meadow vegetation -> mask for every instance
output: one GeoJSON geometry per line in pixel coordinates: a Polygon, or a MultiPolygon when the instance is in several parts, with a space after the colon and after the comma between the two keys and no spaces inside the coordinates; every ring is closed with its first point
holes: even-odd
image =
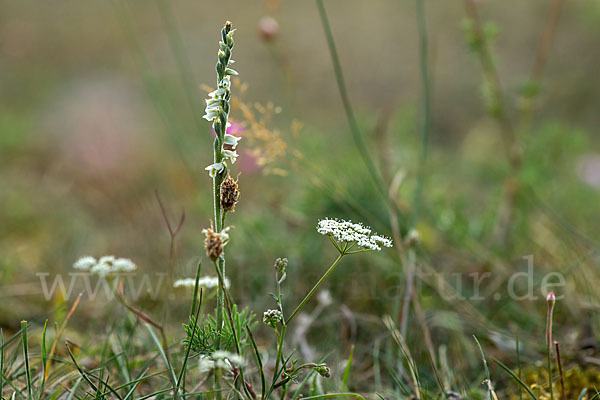
{"type": "Polygon", "coordinates": [[[116,0],[103,5],[74,6],[81,41],[72,40],[74,31],[45,21],[70,10],[64,6],[0,3],[9,17],[1,32],[8,74],[0,81],[0,161],[0,396],[5,400],[286,399],[599,399],[600,381],[597,209],[594,205],[600,189],[600,159],[593,132],[600,122],[593,106],[597,92],[590,37],[598,34],[599,9],[557,0],[501,7],[491,1],[466,0],[452,5],[418,0],[397,6],[387,1],[369,8],[357,0],[346,6],[334,0],[288,4],[274,0],[255,5],[181,4],[160,0],[146,4],[116,0]],[[580,67],[582,82],[563,71],[564,65],[580,67]],[[106,19],[111,29],[97,33],[106,19]],[[567,29],[581,28],[581,38],[567,29]]]}

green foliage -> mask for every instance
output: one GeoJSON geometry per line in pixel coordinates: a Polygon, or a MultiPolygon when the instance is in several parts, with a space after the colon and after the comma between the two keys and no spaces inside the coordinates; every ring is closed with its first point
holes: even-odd
{"type": "MultiPolygon", "coordinates": [[[[229,351],[235,351],[235,337],[229,322],[225,323],[220,333],[214,316],[209,314],[203,318],[200,324],[196,324],[195,317],[190,317],[189,324],[183,324],[186,334],[184,341],[185,347],[190,346],[191,350],[198,355],[203,355],[208,356],[217,350],[217,345],[220,337],[221,349],[229,351]],[[196,326],[194,335],[194,324],[196,326]]],[[[232,306],[232,316],[234,324],[235,334],[237,335],[240,345],[244,346],[248,345],[248,334],[245,326],[252,328],[258,323],[255,320],[255,314],[246,307],[239,313],[237,309],[237,305],[232,306]]],[[[225,321],[229,321],[225,315],[224,317],[225,321]]]]}

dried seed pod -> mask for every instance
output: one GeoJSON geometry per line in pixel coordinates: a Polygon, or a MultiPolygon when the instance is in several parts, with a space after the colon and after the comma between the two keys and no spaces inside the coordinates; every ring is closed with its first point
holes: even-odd
{"type": "Polygon", "coordinates": [[[229,176],[221,183],[220,194],[220,203],[223,210],[231,212],[235,212],[235,205],[237,204],[240,193],[238,187],[237,180],[235,180],[229,176]]]}
{"type": "Polygon", "coordinates": [[[205,248],[208,256],[211,260],[215,261],[222,255],[224,246],[223,239],[221,234],[214,232],[212,229],[208,228],[203,230],[203,232],[205,235],[205,248]]]}

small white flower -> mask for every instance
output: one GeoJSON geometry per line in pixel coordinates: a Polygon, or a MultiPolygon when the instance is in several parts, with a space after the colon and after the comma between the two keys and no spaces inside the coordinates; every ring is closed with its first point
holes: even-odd
{"type": "Polygon", "coordinates": [[[226,89],[224,88],[219,88],[214,91],[209,93],[208,96],[211,98],[222,98],[226,93],[226,89]]]}
{"type": "Polygon", "coordinates": [[[238,155],[239,154],[235,151],[229,150],[223,150],[223,159],[226,161],[231,161],[232,165],[233,164],[236,162],[238,155]]]}
{"type": "Polygon", "coordinates": [[[333,301],[331,294],[328,290],[322,290],[317,297],[318,301],[321,305],[325,307],[331,305],[333,301]]]}
{"type": "MultiPolygon", "coordinates": [[[[238,142],[242,139],[241,137],[237,137],[229,134],[225,134],[224,139],[224,144],[229,145],[231,145],[233,149],[236,149],[238,142]]],[[[231,125],[229,122],[228,125],[231,125]]]]}
{"type": "Polygon", "coordinates": [[[212,108],[207,107],[205,111],[205,115],[202,117],[208,121],[212,121],[218,117],[218,109],[212,108]]]}
{"type": "Polygon", "coordinates": [[[230,77],[229,76],[225,76],[219,83],[219,87],[225,89],[230,89],[231,85],[230,77]]]}
{"type": "Polygon", "coordinates": [[[212,179],[213,178],[217,175],[216,174],[221,172],[225,167],[225,165],[221,162],[217,163],[215,163],[210,165],[205,168],[205,170],[209,171],[209,175],[212,179]]]}
{"type": "Polygon", "coordinates": [[[136,264],[131,261],[130,259],[124,258],[117,258],[113,263],[112,267],[113,272],[131,272],[136,270],[137,268],[136,264]]]}
{"type": "Polygon", "coordinates": [[[84,271],[89,271],[91,267],[95,265],[97,261],[94,257],[88,256],[84,256],[86,257],[82,257],[73,264],[73,268],[78,269],[84,271]]]}

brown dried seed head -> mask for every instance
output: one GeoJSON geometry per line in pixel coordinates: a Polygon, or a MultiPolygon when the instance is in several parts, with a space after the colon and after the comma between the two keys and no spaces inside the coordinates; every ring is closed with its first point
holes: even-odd
{"type": "Polygon", "coordinates": [[[237,180],[235,180],[229,176],[223,181],[221,185],[220,196],[220,201],[222,209],[226,211],[235,212],[235,205],[237,204],[240,193],[238,187],[237,180]]]}
{"type": "Polygon", "coordinates": [[[214,261],[218,259],[222,255],[223,251],[223,242],[222,238],[220,234],[216,233],[211,229],[207,227],[204,231],[206,237],[205,240],[205,247],[207,255],[210,259],[214,261]]]}

